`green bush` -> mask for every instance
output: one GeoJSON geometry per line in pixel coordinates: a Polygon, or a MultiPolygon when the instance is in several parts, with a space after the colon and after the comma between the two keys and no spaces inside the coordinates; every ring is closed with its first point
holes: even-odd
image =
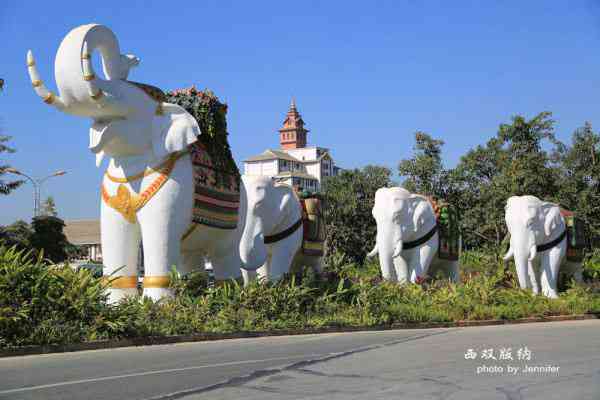
{"type": "Polygon", "coordinates": [[[382,281],[377,263],[372,261],[360,266],[346,261],[341,254],[331,255],[332,262],[319,277],[311,270],[302,271],[275,283],[254,282],[244,288],[234,280],[213,288],[209,287],[206,273],[194,273],[181,278],[173,271],[171,275],[175,297],[155,302],[149,299],[131,298],[116,305],[107,304],[104,284],[87,270],[75,271],[68,266],[49,265],[25,252],[0,247],[0,347],[7,347],[34,344],[67,343],[113,338],[160,336],[206,332],[258,331],[333,326],[371,326],[404,323],[494,319],[514,319],[522,317],[600,312],[600,289],[592,285],[582,286],[573,285],[557,299],[549,299],[518,288],[514,278],[494,256],[480,253],[463,254],[464,269],[461,283],[457,284],[444,280],[427,280],[420,284],[399,284],[382,281]]]}
{"type": "Polygon", "coordinates": [[[0,247],[0,346],[12,345],[78,342],[84,340],[91,340],[110,336],[114,326],[113,322],[104,316],[107,309],[105,292],[100,280],[95,278],[86,270],[75,271],[67,265],[63,266],[47,265],[40,256],[35,258],[28,252],[0,247]]]}
{"type": "Polygon", "coordinates": [[[595,249],[591,253],[587,254],[582,267],[583,271],[583,276],[584,280],[589,281],[600,281],[600,249],[595,249]]]}

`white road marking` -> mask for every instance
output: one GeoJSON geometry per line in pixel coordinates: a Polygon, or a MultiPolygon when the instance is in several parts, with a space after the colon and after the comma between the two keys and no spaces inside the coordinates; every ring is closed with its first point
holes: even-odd
{"type": "Polygon", "coordinates": [[[41,385],[31,386],[6,390],[0,391],[0,395],[38,390],[78,384],[90,383],[113,380],[135,377],[177,372],[234,365],[266,362],[273,361],[280,361],[304,358],[318,357],[328,354],[306,354],[302,355],[251,360],[244,360],[213,364],[186,367],[151,371],[94,378],[67,381],[41,385]]]}

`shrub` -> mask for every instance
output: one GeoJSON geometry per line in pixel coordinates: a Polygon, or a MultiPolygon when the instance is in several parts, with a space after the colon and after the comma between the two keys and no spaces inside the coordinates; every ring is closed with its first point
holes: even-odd
{"type": "Polygon", "coordinates": [[[75,271],[67,265],[63,266],[48,265],[43,261],[42,256],[34,257],[28,252],[0,247],[0,345],[18,345],[34,343],[39,344],[75,342],[100,338],[109,335],[114,326],[111,321],[105,318],[104,312],[107,308],[104,288],[100,280],[96,279],[86,270],[75,271]]]}
{"type": "Polygon", "coordinates": [[[582,286],[574,285],[557,299],[549,299],[518,288],[514,279],[507,277],[502,263],[484,254],[463,254],[467,266],[462,283],[456,284],[446,280],[427,280],[420,284],[399,284],[382,281],[377,263],[372,260],[363,265],[348,262],[344,255],[335,255],[320,277],[309,269],[275,283],[253,282],[246,287],[233,280],[217,287],[209,287],[206,273],[196,273],[180,278],[174,270],[171,275],[175,297],[158,301],[136,297],[127,299],[115,305],[108,305],[104,284],[87,270],[75,271],[68,266],[50,265],[26,252],[0,247],[0,347],[34,344],[68,343],[111,338],[159,336],[207,332],[261,331],[279,329],[298,329],[327,326],[364,326],[387,325],[400,322],[442,322],[463,320],[502,319],[590,312],[600,312],[600,288],[592,285],[582,286]]]}
{"type": "Polygon", "coordinates": [[[587,254],[582,266],[584,280],[589,281],[600,281],[600,249],[594,249],[591,253],[587,254]]]}

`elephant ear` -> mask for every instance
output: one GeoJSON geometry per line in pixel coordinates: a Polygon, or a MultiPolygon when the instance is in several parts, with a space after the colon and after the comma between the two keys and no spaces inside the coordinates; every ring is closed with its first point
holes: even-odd
{"type": "Polygon", "coordinates": [[[412,200],[414,204],[413,219],[413,225],[416,232],[420,231],[426,224],[429,220],[433,219],[433,213],[429,202],[425,199],[419,196],[415,196],[412,200]]]}
{"type": "Polygon", "coordinates": [[[297,198],[295,194],[293,194],[293,190],[283,185],[280,189],[284,190],[284,192],[279,205],[279,210],[280,214],[286,217],[291,213],[292,207],[295,201],[297,203],[297,198]]]}
{"type": "Polygon", "coordinates": [[[196,141],[201,132],[197,122],[186,110],[177,105],[169,103],[162,103],[162,114],[155,117],[155,123],[153,126],[153,136],[152,140],[153,150],[157,158],[163,158],[167,155],[174,152],[185,150],[188,146],[196,141]]]}
{"type": "Polygon", "coordinates": [[[544,217],[544,232],[547,237],[551,235],[558,227],[564,224],[563,219],[560,213],[560,208],[556,204],[548,203],[544,203],[542,206],[542,210],[544,217]]]}

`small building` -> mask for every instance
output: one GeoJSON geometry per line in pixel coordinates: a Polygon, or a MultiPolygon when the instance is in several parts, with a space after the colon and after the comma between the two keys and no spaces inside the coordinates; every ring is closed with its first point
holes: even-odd
{"type": "MultiPolygon", "coordinates": [[[[69,261],[73,267],[92,262],[97,263],[102,263],[103,259],[102,252],[101,239],[100,220],[96,219],[94,220],[77,220],[65,221],[65,226],[63,231],[68,241],[72,244],[79,247],[81,251],[78,252],[78,256],[70,259],[69,261]]],[[[138,271],[143,271],[143,248],[140,241],[138,253],[138,271]]]]}
{"type": "Polygon", "coordinates": [[[68,241],[72,244],[82,248],[82,252],[78,258],[70,261],[75,262],[87,262],[91,261],[98,262],[102,262],[102,255],[100,225],[100,220],[72,220],[70,221],[65,221],[64,233],[68,241]]]}
{"type": "Polygon", "coordinates": [[[291,104],[279,133],[280,149],[267,149],[262,153],[244,160],[244,174],[249,175],[261,175],[274,177],[279,181],[300,189],[311,191],[320,191],[322,181],[327,177],[337,175],[340,168],[336,166],[329,149],[321,147],[307,145],[307,134],[309,130],[305,128],[303,119],[298,111],[294,99],[291,104]]]}

